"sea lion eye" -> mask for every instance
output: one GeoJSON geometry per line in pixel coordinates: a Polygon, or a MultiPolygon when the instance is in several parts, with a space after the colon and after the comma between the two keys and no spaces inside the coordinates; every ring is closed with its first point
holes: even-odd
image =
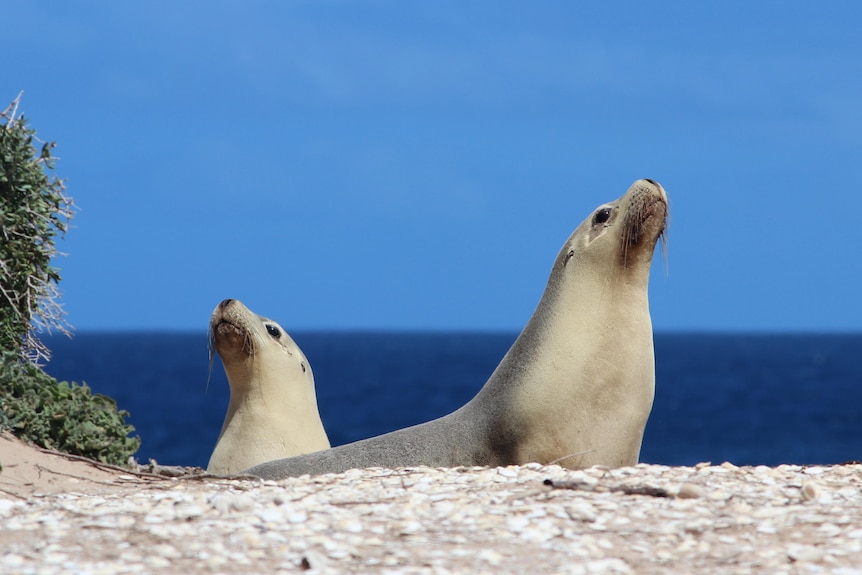
{"type": "Polygon", "coordinates": [[[270,324],[266,324],[266,329],[269,334],[276,339],[280,339],[281,335],[281,332],[277,326],[270,324]]]}
{"type": "Polygon", "coordinates": [[[607,222],[610,218],[612,210],[609,208],[604,208],[598,211],[597,211],[594,217],[594,224],[601,224],[607,222]]]}

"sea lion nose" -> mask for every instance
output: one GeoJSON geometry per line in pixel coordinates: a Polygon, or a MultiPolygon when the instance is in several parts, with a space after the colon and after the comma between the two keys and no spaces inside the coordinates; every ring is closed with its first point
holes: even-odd
{"type": "Polygon", "coordinates": [[[228,298],[229,299],[224,299],[218,306],[219,309],[222,310],[224,309],[231,304],[231,303],[236,300],[232,299],[228,298]]]}
{"type": "Polygon", "coordinates": [[[669,202],[668,201],[667,193],[661,185],[661,184],[654,180],[647,178],[642,179],[651,184],[658,189],[661,196],[665,203],[669,202]]]}

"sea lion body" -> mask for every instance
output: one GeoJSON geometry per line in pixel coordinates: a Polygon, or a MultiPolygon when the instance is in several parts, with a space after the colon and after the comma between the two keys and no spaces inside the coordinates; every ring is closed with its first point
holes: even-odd
{"type": "Polygon", "coordinates": [[[327,449],[330,445],[319,415],[311,367],[303,352],[280,326],[270,319],[254,314],[238,300],[226,299],[215,308],[210,323],[211,342],[221,357],[230,385],[230,401],[222,428],[207,468],[208,473],[235,474],[251,466],[276,459],[327,449]]]}
{"type": "Polygon", "coordinates": [[[448,415],[429,422],[313,454],[265,463],[245,471],[269,480],[304,474],[340,472],[351,468],[423,466],[441,467],[486,466],[557,462],[572,469],[594,465],[621,466],[637,464],[644,429],[652,406],[655,377],[653,341],[647,293],[650,266],[655,245],[665,228],[668,207],[666,193],[660,185],[650,180],[637,180],[619,200],[601,206],[574,231],[557,256],[544,293],[531,319],[479,393],[463,407],[448,415]]]}

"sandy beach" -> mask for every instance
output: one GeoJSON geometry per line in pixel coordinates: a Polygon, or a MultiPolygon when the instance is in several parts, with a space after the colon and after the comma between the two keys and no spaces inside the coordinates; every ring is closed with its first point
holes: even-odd
{"type": "Polygon", "coordinates": [[[568,470],[555,466],[530,465],[506,468],[365,470],[273,482],[188,475],[176,478],[127,472],[37,449],[4,433],[0,438],[0,549],[0,572],[5,574],[100,573],[425,573],[829,573],[837,575],[862,575],[862,465],[737,467],[730,464],[675,467],[641,464],[631,468],[568,470]]]}

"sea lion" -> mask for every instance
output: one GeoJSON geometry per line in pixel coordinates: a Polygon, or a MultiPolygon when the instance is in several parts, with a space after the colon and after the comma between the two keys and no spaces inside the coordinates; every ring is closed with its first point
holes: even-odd
{"type": "Polygon", "coordinates": [[[230,387],[230,400],[222,428],[207,468],[209,473],[234,474],[254,465],[276,459],[327,449],[330,445],[319,415],[311,367],[304,354],[286,332],[276,322],[253,313],[238,300],[225,299],[214,309],[209,328],[211,345],[221,357],[230,387]]]}
{"type": "Polygon", "coordinates": [[[448,415],[429,422],[321,452],[257,465],[244,472],[267,479],[342,471],[353,468],[423,466],[442,467],[469,466],[499,466],[537,462],[545,465],[556,461],[570,469],[595,465],[628,466],[638,462],[643,433],[652,406],[655,378],[653,341],[647,294],[649,272],[655,244],[664,231],[668,210],[667,196],[661,185],[651,180],[638,180],[617,200],[599,207],[575,230],[556,257],[546,289],[531,319],[479,393],[463,407],[448,415]]]}

